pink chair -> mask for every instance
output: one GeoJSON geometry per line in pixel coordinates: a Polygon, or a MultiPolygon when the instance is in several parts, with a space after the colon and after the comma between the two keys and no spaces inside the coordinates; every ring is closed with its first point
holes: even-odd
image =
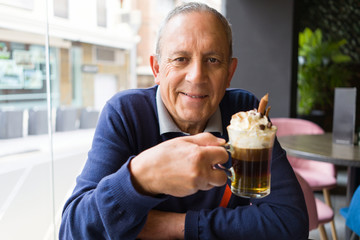
{"type": "MultiPolygon", "coordinates": [[[[302,159],[290,156],[288,156],[289,161],[293,168],[299,175],[306,180],[314,192],[315,191],[322,190],[326,204],[332,208],[329,190],[336,186],[336,170],[334,165],[329,163],[309,160],[302,159]]],[[[271,121],[274,125],[278,127],[277,136],[297,135],[314,134],[323,134],[324,130],[316,124],[310,121],[301,119],[291,118],[272,118],[271,121]]],[[[332,219],[331,224],[331,230],[333,239],[337,239],[337,236],[334,222],[332,219]]]]}
{"type": "Polygon", "coordinates": [[[334,215],[332,208],[327,205],[319,199],[315,197],[312,189],[306,180],[303,179],[299,174],[295,172],[296,176],[304,194],[305,199],[309,218],[309,231],[318,228],[319,230],[321,239],[323,240],[327,239],[327,235],[323,224],[333,221],[334,215]]]}

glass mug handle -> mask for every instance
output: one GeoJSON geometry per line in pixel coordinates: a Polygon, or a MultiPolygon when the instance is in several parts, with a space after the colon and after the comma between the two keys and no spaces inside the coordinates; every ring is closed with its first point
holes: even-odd
{"type": "MultiPolygon", "coordinates": [[[[220,169],[225,171],[228,177],[231,181],[235,181],[234,180],[235,173],[233,167],[228,168],[219,163],[215,165],[215,168],[220,169]]],[[[228,153],[229,157],[229,160],[231,160],[231,157],[233,152],[233,148],[230,143],[226,143],[225,145],[222,145],[228,153]]]]}

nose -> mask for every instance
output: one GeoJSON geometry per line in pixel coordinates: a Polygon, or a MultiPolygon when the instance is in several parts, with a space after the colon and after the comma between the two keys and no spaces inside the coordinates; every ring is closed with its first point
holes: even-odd
{"type": "Polygon", "coordinates": [[[204,81],[206,76],[206,68],[204,67],[204,63],[200,60],[192,60],[190,64],[188,65],[188,69],[185,80],[191,82],[196,83],[200,83],[204,81]]]}

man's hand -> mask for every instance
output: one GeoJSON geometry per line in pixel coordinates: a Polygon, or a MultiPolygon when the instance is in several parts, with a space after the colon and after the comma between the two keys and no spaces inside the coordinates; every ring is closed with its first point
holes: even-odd
{"type": "Polygon", "coordinates": [[[185,214],[178,213],[164,212],[155,210],[151,210],[148,215],[147,220],[144,227],[138,236],[140,239],[144,240],[157,239],[155,240],[166,239],[184,239],[184,234],[185,214]]]}
{"type": "Polygon", "coordinates": [[[135,187],[140,193],[153,195],[160,194],[166,194],[178,197],[184,197],[195,193],[199,190],[208,190],[216,186],[221,186],[225,184],[227,179],[226,173],[222,170],[216,169],[213,166],[220,163],[226,163],[228,159],[228,155],[225,149],[221,145],[225,144],[225,140],[217,138],[209,133],[202,133],[197,135],[177,138],[164,142],[141,153],[132,160],[129,167],[132,175],[132,180],[135,187]]]}

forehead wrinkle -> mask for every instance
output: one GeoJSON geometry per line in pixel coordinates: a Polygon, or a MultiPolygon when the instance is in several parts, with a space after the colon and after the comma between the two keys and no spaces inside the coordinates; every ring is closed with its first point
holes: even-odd
{"type": "Polygon", "coordinates": [[[183,50],[174,50],[174,51],[169,53],[170,58],[171,57],[180,55],[178,56],[188,56],[191,54],[187,51],[183,50]]]}
{"type": "MultiPolygon", "coordinates": [[[[163,46],[169,50],[169,55],[173,55],[177,54],[184,55],[190,55],[195,52],[199,49],[203,49],[202,55],[223,55],[227,53],[227,49],[223,49],[221,44],[217,44],[222,40],[215,35],[214,33],[211,37],[209,34],[197,34],[193,33],[195,34],[184,36],[176,36],[177,42],[178,43],[172,42],[174,45],[172,46],[173,50],[168,46],[170,45],[163,46]],[[214,41],[215,39],[219,39],[219,41],[214,41]]],[[[174,35],[169,33],[167,40],[171,41],[174,35]]]]}
{"type": "MultiPolygon", "coordinates": [[[[209,28],[203,29],[204,28],[197,29],[202,24],[194,25],[193,24],[191,30],[189,25],[183,23],[188,20],[183,18],[186,15],[196,15],[200,13],[189,13],[185,14],[181,14],[171,19],[165,26],[161,40],[163,42],[176,38],[177,39],[175,49],[180,50],[172,53],[170,48],[167,56],[174,55],[174,53],[184,54],[191,55],[193,52],[193,50],[200,49],[205,45],[209,48],[209,52],[213,52],[211,53],[201,53],[202,55],[207,54],[211,55],[213,53],[217,55],[223,57],[229,53],[228,49],[222,49],[222,45],[226,46],[226,41],[224,37],[225,33],[217,21],[215,22],[215,26],[209,28]],[[178,32],[181,31],[187,31],[191,34],[184,35],[178,32]],[[211,46],[211,44],[215,44],[216,43],[222,43],[215,46],[211,46]]],[[[206,14],[202,17],[205,19],[213,20],[213,15],[206,14]]],[[[166,44],[162,44],[163,51],[169,46],[166,44]]]]}

